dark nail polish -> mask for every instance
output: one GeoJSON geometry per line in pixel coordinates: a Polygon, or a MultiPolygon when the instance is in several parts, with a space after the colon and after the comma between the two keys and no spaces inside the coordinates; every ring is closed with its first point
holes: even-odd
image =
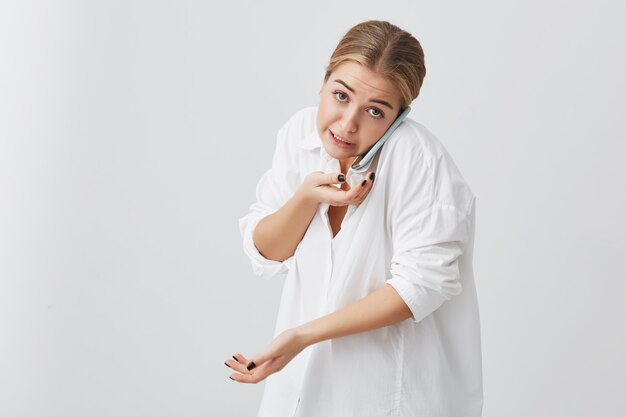
{"type": "Polygon", "coordinates": [[[233,380],[235,379],[229,376],[230,379],[233,380]]]}
{"type": "Polygon", "coordinates": [[[375,173],[373,171],[370,175],[370,181],[371,179],[373,183],[375,177],[375,173]]]}
{"type": "Polygon", "coordinates": [[[338,175],[338,181],[343,182],[345,181],[345,176],[343,174],[339,174],[341,175],[338,175]]]}
{"type": "Polygon", "coordinates": [[[247,365],[247,369],[250,370],[254,369],[256,366],[256,364],[252,361],[247,365]]]}
{"type": "Polygon", "coordinates": [[[224,364],[228,367],[232,369],[230,366],[231,365],[228,365],[225,361],[224,364]]]}
{"type": "Polygon", "coordinates": [[[233,355],[234,356],[232,356],[235,361],[239,362],[237,358],[233,355]]]}
{"type": "Polygon", "coordinates": [[[368,180],[362,180],[364,181],[360,184],[363,186],[365,186],[365,185],[367,181],[368,180]]]}

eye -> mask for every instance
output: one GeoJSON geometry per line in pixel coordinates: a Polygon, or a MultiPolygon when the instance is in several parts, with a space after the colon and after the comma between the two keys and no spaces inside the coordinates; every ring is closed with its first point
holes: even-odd
{"type": "Polygon", "coordinates": [[[333,94],[335,98],[338,102],[345,102],[346,98],[347,100],[347,95],[341,91],[334,91],[333,94]],[[344,97],[345,98],[340,98],[340,97],[344,97]]]}
{"type": "MultiPolygon", "coordinates": [[[[343,91],[337,90],[332,93],[336,101],[340,103],[346,103],[348,98],[348,97],[343,91]]],[[[380,119],[384,118],[384,113],[377,108],[373,107],[374,108],[368,109],[368,110],[369,114],[375,119],[380,119]],[[370,110],[373,112],[369,112],[370,110]]]]}
{"type": "Polygon", "coordinates": [[[371,110],[375,113],[369,113],[375,118],[382,118],[384,117],[384,113],[379,110],[380,109],[374,108],[369,109],[371,110]]]}

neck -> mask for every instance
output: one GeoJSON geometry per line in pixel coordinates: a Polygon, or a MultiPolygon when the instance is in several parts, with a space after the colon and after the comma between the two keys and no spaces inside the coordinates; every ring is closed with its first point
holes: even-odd
{"type": "Polygon", "coordinates": [[[351,166],[355,159],[355,157],[351,157],[346,159],[341,159],[339,160],[341,171],[342,173],[346,174],[350,166],[351,166]]]}

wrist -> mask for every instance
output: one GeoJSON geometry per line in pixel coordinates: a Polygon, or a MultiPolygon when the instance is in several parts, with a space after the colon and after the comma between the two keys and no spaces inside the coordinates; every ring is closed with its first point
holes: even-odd
{"type": "Polygon", "coordinates": [[[316,343],[320,341],[317,334],[316,335],[314,320],[303,324],[294,328],[295,333],[300,342],[305,348],[316,343]]]}
{"type": "Polygon", "coordinates": [[[299,204],[309,206],[316,206],[318,203],[311,192],[305,188],[301,187],[297,189],[292,198],[299,204]]]}

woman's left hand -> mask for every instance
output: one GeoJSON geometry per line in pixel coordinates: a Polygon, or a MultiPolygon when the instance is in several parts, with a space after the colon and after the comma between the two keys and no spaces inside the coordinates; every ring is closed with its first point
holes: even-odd
{"type": "Polygon", "coordinates": [[[275,338],[264,352],[251,358],[251,360],[247,360],[243,355],[239,354],[233,355],[236,360],[230,359],[224,363],[239,373],[230,374],[230,378],[238,382],[245,383],[257,383],[263,380],[270,375],[281,370],[299,353],[307,346],[294,329],[288,329],[280,334],[275,338]]]}

